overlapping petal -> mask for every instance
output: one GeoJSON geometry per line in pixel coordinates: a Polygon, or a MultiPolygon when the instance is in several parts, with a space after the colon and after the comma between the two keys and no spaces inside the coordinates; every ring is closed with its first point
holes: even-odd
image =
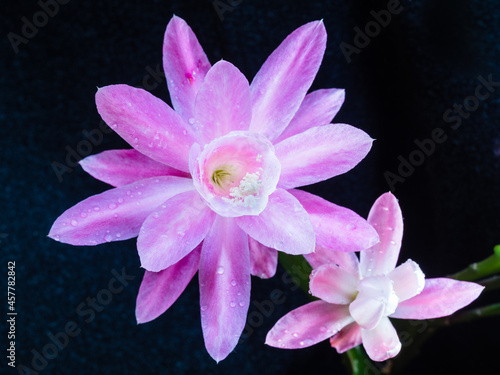
{"type": "Polygon", "coordinates": [[[362,329],[361,334],[363,345],[369,357],[375,361],[384,361],[397,355],[401,349],[401,344],[396,331],[389,319],[387,317],[383,317],[377,326],[371,330],[362,329]]]}
{"type": "Polygon", "coordinates": [[[361,332],[361,327],[355,322],[350,324],[345,327],[338,333],[330,338],[330,342],[331,346],[335,348],[338,353],[343,353],[362,343],[361,332]]]}
{"type": "Polygon", "coordinates": [[[200,141],[205,144],[216,138],[223,136],[235,130],[248,130],[252,115],[249,84],[246,78],[235,66],[228,62],[224,61],[219,61],[209,70],[201,87],[196,98],[194,116],[194,124],[197,128],[200,141]]]}
{"type": "Polygon", "coordinates": [[[389,278],[393,281],[394,290],[400,302],[404,301],[417,295],[423,290],[425,283],[425,276],[418,264],[411,260],[408,260],[397,267],[388,274],[389,278]]]}
{"type": "Polygon", "coordinates": [[[78,162],[84,170],[95,178],[116,187],[126,185],[146,178],[158,176],[170,176],[189,177],[189,174],[173,168],[162,163],[157,162],[134,149],[124,149],[122,150],[110,150],[86,157],[78,162]]]}
{"type": "Polygon", "coordinates": [[[138,323],[145,323],[155,319],[166,311],[178,298],[185,289],[195,274],[198,270],[199,265],[201,244],[177,263],[159,272],[152,272],[146,270],[138,293],[136,305],[136,317],[138,323]]]}
{"type": "Polygon", "coordinates": [[[96,94],[96,103],[98,111],[105,122],[126,141],[139,152],[155,160],[185,172],[189,172],[188,163],[189,149],[196,140],[195,132],[183,118],[164,102],[148,92],[144,90],[124,85],[111,85],[99,89],[96,94]]]}
{"type": "Polygon", "coordinates": [[[95,245],[106,242],[124,240],[135,237],[139,234],[139,229],[148,215],[165,201],[176,195],[187,191],[194,190],[191,179],[171,176],[164,176],[145,179],[92,196],[77,204],[63,213],[54,223],[49,233],[49,237],[61,242],[77,245],[95,245]]]}
{"type": "Polygon", "coordinates": [[[253,105],[252,121],[249,130],[263,134],[272,141],[277,138],[293,118],[313,81],[318,70],[326,47],[326,31],[322,21],[315,21],[302,26],[290,34],[268,58],[254,78],[251,84],[251,93],[253,105]]]}
{"type": "Polygon", "coordinates": [[[315,269],[325,264],[333,264],[338,266],[345,270],[359,279],[359,262],[357,257],[355,253],[338,251],[320,246],[316,246],[314,253],[305,254],[304,256],[313,269],[315,269]]]}
{"type": "Polygon", "coordinates": [[[279,185],[280,187],[288,189],[316,183],[347,172],[360,162],[367,154],[371,148],[373,140],[365,132],[352,126],[344,124],[330,124],[312,128],[288,138],[275,145],[277,156],[282,166],[279,185]]]}
{"type": "Polygon", "coordinates": [[[339,331],[348,324],[353,321],[349,314],[347,305],[336,305],[321,301],[314,301],[298,308],[290,312],[279,320],[269,332],[266,337],[266,344],[277,348],[296,349],[310,346],[327,339],[339,331]]]}
{"type": "Polygon", "coordinates": [[[339,251],[353,252],[363,250],[379,242],[379,236],[375,229],[363,218],[351,210],[334,204],[322,198],[301,190],[294,189],[289,191],[302,205],[308,213],[315,230],[317,245],[339,251]]]}
{"type": "Polygon", "coordinates": [[[360,253],[360,263],[361,273],[363,277],[374,275],[387,274],[395,268],[400,250],[403,232],[403,222],[401,210],[397,200],[394,195],[389,192],[379,197],[375,202],[370,211],[368,217],[368,223],[372,225],[378,233],[380,238],[380,242],[360,253]]]}
{"type": "Polygon", "coordinates": [[[426,319],[437,318],[449,315],[469,304],[477,298],[484,288],[484,287],[476,283],[461,281],[445,278],[425,279],[425,286],[421,293],[399,304],[396,311],[390,316],[394,318],[411,319],[426,319]]]}
{"type": "Polygon", "coordinates": [[[344,101],[345,95],[345,90],[341,89],[320,89],[312,92],[306,95],[298,110],[289,124],[281,134],[275,141],[277,143],[287,138],[305,131],[313,127],[329,124],[340,109],[344,101]]]}
{"type": "Polygon", "coordinates": [[[211,227],[216,214],[208,208],[195,191],[189,191],[178,195],[166,201],[152,213],[148,216],[141,227],[137,242],[137,246],[141,262],[141,266],[150,271],[157,272],[171,266],[183,258],[191,251],[204,239],[211,227]]]}
{"type": "Polygon", "coordinates": [[[235,347],[244,328],[250,300],[250,261],[247,235],[235,224],[234,219],[217,216],[213,226],[203,242],[200,263],[199,279],[200,285],[200,304],[203,333],[206,348],[208,352],[217,362],[225,358],[235,347]]]}
{"type": "Polygon", "coordinates": [[[235,219],[239,226],[253,238],[265,246],[294,255],[310,253],[314,251],[315,241],[314,231],[309,216],[298,200],[285,190],[281,189],[277,189],[274,193],[269,196],[269,200],[266,208],[257,216],[242,216],[235,219]]]}
{"type": "Polygon", "coordinates": [[[353,274],[336,265],[330,264],[326,264],[313,271],[309,285],[312,295],[329,303],[336,304],[348,304],[353,301],[357,293],[358,278],[353,274]]]}
{"type": "Polygon", "coordinates": [[[250,260],[250,266],[251,274],[259,277],[263,279],[270,278],[275,275],[278,261],[278,254],[276,250],[272,248],[263,245],[249,236],[248,238],[249,242],[250,260]]]}
{"type": "Polygon", "coordinates": [[[194,116],[194,105],[197,94],[204,80],[206,74],[210,68],[210,63],[206,55],[189,25],[181,18],[174,16],[167,26],[164,38],[163,51],[163,65],[172,103],[176,111],[187,121],[194,116]]]}

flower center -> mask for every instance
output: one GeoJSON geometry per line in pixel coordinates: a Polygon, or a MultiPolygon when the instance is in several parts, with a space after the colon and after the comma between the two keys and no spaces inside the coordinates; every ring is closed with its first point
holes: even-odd
{"type": "Polygon", "coordinates": [[[249,132],[237,131],[216,139],[206,145],[197,157],[196,164],[191,166],[194,185],[213,210],[224,216],[233,217],[245,215],[257,215],[264,209],[267,204],[268,197],[276,188],[281,167],[275,155],[273,146],[266,138],[258,134],[249,132]]]}

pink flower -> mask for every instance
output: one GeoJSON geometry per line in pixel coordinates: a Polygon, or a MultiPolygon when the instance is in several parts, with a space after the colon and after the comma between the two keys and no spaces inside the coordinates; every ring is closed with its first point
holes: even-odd
{"type": "Polygon", "coordinates": [[[321,223],[330,223],[337,231],[336,236],[328,240],[340,251],[359,251],[378,241],[378,234],[366,221],[352,211],[293,188],[321,181],[350,170],[369,152],[373,140],[365,133],[347,124],[329,124],[343,102],[345,91],[336,89],[318,90],[306,95],[319,68],[326,45],[326,32],[322,22],[311,22],[294,31],[270,56],[250,84],[239,70],[229,62],[220,61],[212,67],[191,29],[182,19],[174,16],[167,27],[163,47],[165,72],[174,109],[146,91],[124,85],[113,85],[99,89],[96,95],[97,107],[102,119],[135,149],[107,151],[80,161],[83,168],[93,176],[116,187],[83,201],[61,214],[48,235],[56,240],[75,245],[92,245],[136,237],[141,264],[146,270],[137,300],[136,316],[139,324],[155,319],[172,305],[195,274],[199,270],[201,318],[206,348],[215,361],[222,360],[233,350],[244,327],[250,299],[250,274],[265,278],[275,275],[278,250],[293,254],[306,254],[315,250],[315,229],[321,234],[321,223]]]}
{"type": "Polygon", "coordinates": [[[386,193],[377,199],[369,213],[368,222],[375,227],[379,234],[381,242],[361,252],[360,262],[354,253],[325,251],[322,247],[317,252],[306,256],[314,269],[311,275],[310,288],[312,295],[321,299],[307,304],[292,311],[280,319],[267,335],[266,344],[276,347],[292,349],[310,346],[329,338],[331,345],[341,353],[363,343],[369,357],[375,361],[382,361],[397,355],[401,348],[400,340],[389,318],[414,319],[426,319],[442,317],[451,314],[475,300],[484,288],[478,284],[444,278],[424,279],[424,275],[419,266],[413,261],[409,260],[395,268],[401,245],[403,226],[401,211],[396,198],[390,193],[386,193]]]}

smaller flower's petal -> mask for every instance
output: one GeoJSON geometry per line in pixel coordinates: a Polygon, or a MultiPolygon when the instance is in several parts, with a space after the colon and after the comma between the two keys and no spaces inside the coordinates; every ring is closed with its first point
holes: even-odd
{"type": "Polygon", "coordinates": [[[405,319],[430,319],[437,318],[449,315],[466,306],[476,299],[485,287],[475,283],[443,278],[425,279],[425,286],[421,293],[414,297],[400,303],[391,317],[405,319]]]}
{"type": "Polygon", "coordinates": [[[331,249],[322,247],[320,246],[316,246],[315,252],[308,254],[303,255],[314,270],[324,264],[334,264],[340,267],[345,270],[351,274],[355,275],[358,280],[359,278],[359,262],[357,257],[355,253],[349,252],[336,251],[331,249]]]}
{"type": "Polygon", "coordinates": [[[263,245],[249,236],[248,237],[249,241],[250,257],[251,274],[259,277],[263,279],[271,278],[275,275],[278,261],[278,255],[276,250],[272,248],[263,245]]]}
{"type": "Polygon", "coordinates": [[[360,251],[368,248],[379,242],[379,237],[375,229],[364,219],[353,211],[349,209],[336,205],[324,199],[301,190],[294,189],[289,191],[301,203],[308,213],[316,233],[316,241],[318,245],[338,251],[353,252],[360,251]]]}
{"type": "Polygon", "coordinates": [[[272,141],[278,136],[289,123],[298,109],[312,83],[321,63],[326,46],[326,31],[322,21],[315,21],[302,26],[290,34],[268,58],[254,78],[251,84],[251,90],[253,105],[253,112],[250,130],[258,133],[262,133],[272,141]]]}
{"type": "Polygon", "coordinates": [[[345,327],[338,333],[330,338],[330,342],[331,346],[335,348],[338,353],[343,353],[362,343],[361,331],[361,327],[357,323],[353,322],[345,327]]]}
{"type": "Polygon", "coordinates": [[[95,178],[116,187],[126,185],[146,178],[158,176],[170,176],[189,177],[189,174],[178,170],[156,161],[142,154],[134,149],[126,149],[122,150],[110,150],[102,152],[98,154],[89,156],[79,161],[79,163],[85,171],[95,178]]]}
{"type": "Polygon", "coordinates": [[[393,287],[399,301],[404,301],[417,295],[423,290],[425,283],[425,276],[418,264],[411,260],[407,260],[406,262],[400,265],[388,274],[389,278],[393,281],[393,287]]]}
{"type": "Polygon", "coordinates": [[[378,233],[381,241],[368,249],[361,252],[360,257],[360,261],[361,275],[364,277],[372,275],[383,275],[387,274],[395,268],[399,254],[403,232],[403,222],[401,210],[397,200],[393,194],[389,192],[379,197],[375,202],[370,211],[368,218],[368,223],[372,225],[378,233]]]}
{"type": "Polygon", "coordinates": [[[195,98],[204,80],[206,74],[210,68],[210,64],[207,57],[193,32],[187,23],[181,18],[174,16],[168,24],[164,37],[163,52],[163,65],[172,103],[176,111],[187,121],[193,117],[195,98]]]}
{"type": "Polygon", "coordinates": [[[314,231],[309,216],[298,200],[286,191],[282,189],[277,189],[269,198],[267,206],[258,216],[243,216],[236,218],[236,221],[241,228],[254,239],[264,245],[293,255],[306,254],[314,251],[315,243],[315,238],[314,231]]]}
{"type": "Polygon", "coordinates": [[[274,142],[277,143],[296,134],[301,133],[313,127],[329,124],[337,113],[344,102],[345,94],[345,89],[321,89],[310,93],[306,95],[301,105],[296,113],[290,123],[283,132],[274,142]]]}
{"type": "Polygon", "coordinates": [[[234,223],[234,219],[217,216],[215,222],[203,243],[199,270],[201,319],[204,339],[207,351],[217,362],[224,359],[235,347],[244,328],[250,301],[250,262],[247,235],[234,223]]]}
{"type": "Polygon", "coordinates": [[[177,299],[182,293],[198,270],[201,246],[198,247],[187,255],[177,263],[159,272],[151,272],[146,270],[138,293],[136,305],[136,318],[138,323],[145,323],[155,319],[166,311],[177,299]]]}
{"type": "Polygon", "coordinates": [[[294,349],[308,347],[327,339],[338,332],[348,324],[352,322],[347,306],[330,304],[323,301],[314,301],[298,308],[290,312],[280,319],[268,333],[266,337],[266,344],[278,348],[294,349]]]}
{"type": "Polygon", "coordinates": [[[351,315],[358,324],[363,328],[368,329],[372,329],[377,326],[384,315],[385,308],[383,303],[375,299],[367,297],[362,297],[358,296],[349,306],[349,310],[351,315]]]}
{"type": "Polygon", "coordinates": [[[357,275],[351,273],[335,265],[327,264],[328,265],[323,265],[313,271],[311,275],[310,288],[312,295],[329,303],[336,304],[348,304],[353,301],[357,293],[358,280],[357,275]]]}
{"type": "Polygon", "coordinates": [[[248,130],[252,114],[252,110],[250,102],[250,93],[249,84],[246,78],[235,66],[228,62],[224,61],[219,61],[210,69],[205,78],[204,82],[199,91],[195,103],[194,124],[198,129],[200,141],[205,144],[216,138],[223,136],[235,130],[248,130]]]}
{"type": "Polygon", "coordinates": [[[282,166],[279,187],[288,189],[311,184],[319,182],[344,173],[350,170],[360,162],[368,153],[371,148],[373,140],[363,131],[347,124],[330,124],[312,128],[286,139],[275,145],[277,156],[282,166]]]}
{"type": "Polygon", "coordinates": [[[137,242],[137,246],[141,262],[141,266],[150,271],[158,272],[176,263],[196,247],[205,237],[213,223],[215,214],[201,199],[196,191],[190,191],[176,196],[166,201],[146,219],[140,230],[137,242]]]}
{"type": "Polygon", "coordinates": [[[65,211],[54,223],[48,236],[57,241],[74,245],[95,245],[107,242],[125,240],[138,236],[141,225],[152,211],[168,199],[178,194],[194,189],[191,179],[169,176],[161,176],[147,179],[106,191],[88,198],[65,211]]]}
{"type": "Polygon", "coordinates": [[[364,347],[369,357],[374,361],[384,361],[397,355],[401,349],[402,346],[396,331],[389,319],[385,316],[374,329],[370,330],[361,329],[361,334],[364,347]]]}
{"type": "Polygon", "coordinates": [[[139,152],[155,160],[185,172],[189,172],[188,165],[189,149],[196,139],[194,131],[177,113],[164,102],[145,90],[123,85],[111,85],[99,89],[96,94],[96,103],[98,111],[105,122],[126,141],[139,152]]]}

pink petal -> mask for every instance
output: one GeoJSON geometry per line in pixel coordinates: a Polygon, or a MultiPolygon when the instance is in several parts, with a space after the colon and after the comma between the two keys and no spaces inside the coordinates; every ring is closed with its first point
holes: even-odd
{"type": "Polygon", "coordinates": [[[209,143],[212,139],[223,136],[234,130],[248,130],[250,124],[252,113],[250,102],[250,93],[249,84],[246,78],[235,66],[228,62],[224,61],[219,61],[208,71],[203,84],[200,88],[196,101],[194,115],[195,123],[198,127],[200,134],[200,140],[204,143],[209,143]]]}
{"type": "Polygon", "coordinates": [[[249,242],[251,274],[259,277],[263,279],[270,278],[275,275],[278,261],[278,255],[276,250],[272,248],[265,246],[261,244],[257,241],[250,237],[248,237],[249,242]]]}
{"type": "Polygon", "coordinates": [[[393,282],[393,287],[399,301],[401,302],[413,297],[420,293],[423,289],[425,284],[425,276],[418,264],[411,260],[407,260],[406,262],[397,267],[387,275],[393,282]]]}
{"type": "Polygon", "coordinates": [[[196,96],[204,80],[206,74],[210,68],[210,63],[195,35],[191,29],[184,20],[174,15],[167,27],[164,38],[163,51],[163,64],[173,107],[187,121],[194,116],[194,106],[196,96]]]}
{"type": "Polygon", "coordinates": [[[328,265],[323,265],[313,271],[311,275],[310,288],[312,295],[329,303],[336,304],[348,304],[353,301],[357,293],[358,280],[357,275],[353,274],[342,268],[332,264],[326,264],[328,265]]]}
{"type": "Polygon", "coordinates": [[[311,221],[315,229],[317,245],[339,251],[355,252],[363,250],[379,242],[379,237],[375,229],[363,218],[351,210],[334,204],[324,199],[304,191],[294,189],[289,191],[292,195],[296,197],[306,210],[310,216],[311,221]]]}
{"type": "Polygon", "coordinates": [[[244,328],[250,300],[250,265],[247,235],[235,224],[234,219],[217,216],[214,224],[203,243],[199,270],[201,319],[205,344],[207,351],[217,362],[225,358],[235,347],[244,328]]]}
{"type": "Polygon", "coordinates": [[[275,145],[276,153],[282,167],[279,186],[286,189],[313,184],[347,172],[359,163],[367,154],[371,148],[373,140],[365,132],[352,126],[344,124],[330,124],[328,125],[314,127],[286,139],[275,145]]]}
{"type": "Polygon", "coordinates": [[[326,31],[322,21],[315,21],[302,26],[290,34],[268,58],[255,77],[251,84],[251,90],[253,106],[253,114],[250,130],[265,135],[272,141],[281,133],[290,122],[298,109],[312,83],[321,63],[326,46],[326,31]]]}
{"type": "Polygon", "coordinates": [[[166,311],[173,304],[186,288],[190,281],[198,270],[201,245],[175,264],[159,272],[151,272],[146,270],[138,293],[136,305],[136,316],[138,324],[148,322],[155,319],[166,311]]]}
{"type": "Polygon", "coordinates": [[[387,317],[383,317],[379,324],[372,330],[361,329],[361,334],[364,347],[369,357],[374,361],[383,361],[396,356],[401,349],[401,343],[395,329],[387,317]]]}
{"type": "Polygon", "coordinates": [[[146,179],[127,185],[109,190],[103,193],[92,196],[77,204],[63,213],[54,223],[48,236],[58,241],[75,245],[96,245],[106,242],[124,240],[135,237],[139,234],[139,229],[148,215],[165,201],[178,194],[194,189],[191,179],[169,176],[163,176],[146,179]]]}
{"type": "Polygon", "coordinates": [[[422,292],[414,297],[400,303],[391,317],[405,319],[428,319],[437,318],[453,314],[456,311],[468,305],[478,297],[484,288],[484,287],[475,283],[455,280],[446,278],[425,279],[425,286],[422,292]]]}
{"type": "Polygon", "coordinates": [[[360,259],[361,274],[365,277],[372,275],[376,275],[387,274],[395,268],[399,254],[403,232],[403,222],[401,210],[397,200],[393,194],[389,192],[379,197],[375,202],[370,211],[368,218],[368,223],[372,225],[378,233],[381,241],[368,249],[361,252],[360,259]]]}
{"type": "Polygon", "coordinates": [[[327,339],[339,331],[348,324],[352,322],[347,306],[330,304],[323,301],[314,301],[298,308],[290,312],[280,319],[268,333],[266,337],[266,344],[278,348],[294,349],[308,347],[327,339]]]}
{"type": "Polygon", "coordinates": [[[169,267],[182,259],[200,243],[206,236],[214,220],[215,213],[207,207],[196,191],[190,191],[176,196],[166,201],[146,219],[140,230],[137,245],[142,267],[150,271],[157,272],[169,267]]]}
{"type": "Polygon", "coordinates": [[[277,189],[274,193],[269,196],[269,200],[266,208],[257,216],[242,216],[235,219],[239,226],[248,234],[253,238],[265,246],[294,255],[302,254],[306,254],[314,251],[315,241],[314,231],[308,215],[298,200],[286,191],[282,189],[277,189]]]}
{"type": "Polygon", "coordinates": [[[122,150],[110,150],[102,152],[98,154],[89,156],[79,162],[83,169],[93,177],[116,187],[126,185],[146,178],[158,176],[172,176],[189,177],[188,173],[182,172],[152,159],[133,149],[126,149],[122,150]]]}
{"type": "Polygon", "coordinates": [[[274,141],[277,143],[287,138],[305,131],[313,127],[329,124],[340,109],[344,101],[345,93],[345,89],[321,89],[310,93],[306,95],[302,103],[289,124],[280,136],[274,141]]]}
{"type": "Polygon", "coordinates": [[[144,90],[124,85],[111,85],[99,89],[96,95],[97,109],[104,121],[135,149],[145,155],[157,161],[168,165],[185,172],[189,172],[188,163],[189,149],[195,141],[194,132],[182,118],[165,103],[148,92],[144,90]]]}
{"type": "Polygon", "coordinates": [[[317,246],[314,252],[309,254],[303,255],[314,270],[324,264],[333,264],[337,265],[351,274],[355,275],[358,280],[359,278],[359,262],[357,257],[354,253],[348,252],[337,251],[319,246],[317,246]]]}
{"type": "Polygon", "coordinates": [[[346,326],[337,334],[330,338],[330,342],[331,346],[335,348],[338,353],[343,353],[362,343],[361,333],[361,329],[359,325],[355,322],[346,326]]]}
{"type": "Polygon", "coordinates": [[[357,323],[362,327],[368,329],[373,329],[380,321],[384,315],[384,305],[380,302],[372,298],[368,298],[358,297],[349,305],[349,310],[351,315],[357,323]]]}

